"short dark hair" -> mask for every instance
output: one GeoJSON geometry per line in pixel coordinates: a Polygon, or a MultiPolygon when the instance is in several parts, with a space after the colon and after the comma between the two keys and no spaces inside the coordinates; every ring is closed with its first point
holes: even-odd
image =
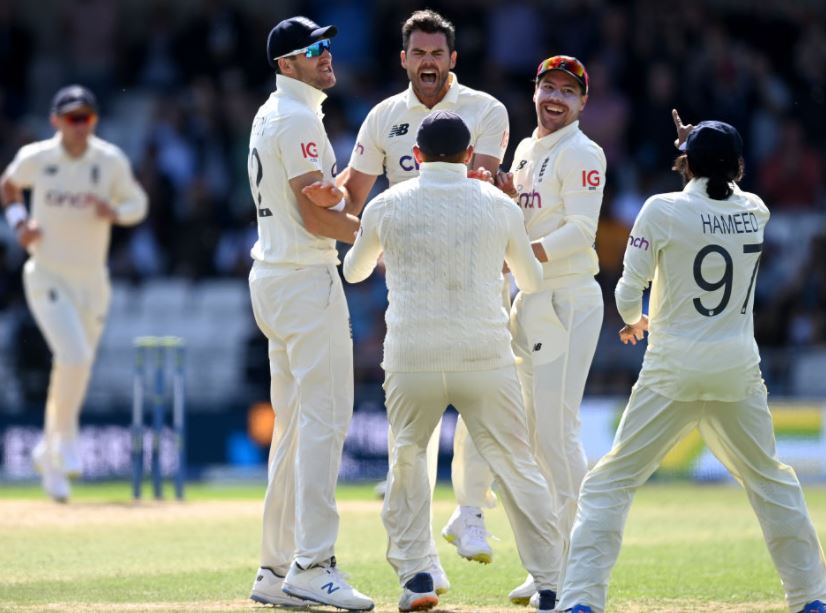
{"type": "Polygon", "coordinates": [[[741,181],[745,169],[743,157],[739,157],[735,160],[724,160],[713,166],[705,167],[701,165],[697,168],[692,166],[686,154],[682,154],[675,160],[672,170],[679,173],[686,183],[693,178],[708,178],[706,190],[709,197],[716,200],[726,200],[733,192],[730,183],[741,181]]]}
{"type": "Polygon", "coordinates": [[[442,156],[437,155],[429,156],[420,148],[421,155],[424,162],[435,162],[458,163],[465,163],[465,159],[467,155],[467,149],[456,153],[452,155],[442,156]]]}
{"type": "Polygon", "coordinates": [[[402,34],[403,48],[406,52],[408,48],[411,35],[414,31],[421,31],[427,33],[443,33],[446,39],[448,48],[451,53],[455,50],[455,29],[453,24],[437,12],[429,9],[415,11],[405,22],[402,27],[402,34]]]}

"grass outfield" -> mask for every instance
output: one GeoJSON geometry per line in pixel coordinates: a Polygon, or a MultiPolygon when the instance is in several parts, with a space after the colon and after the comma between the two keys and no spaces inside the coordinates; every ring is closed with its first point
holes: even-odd
{"type": "MultiPolygon", "coordinates": [[[[0,611],[255,611],[263,608],[246,599],[257,567],[262,487],[190,486],[187,502],[130,502],[127,483],[76,486],[71,505],[57,505],[45,500],[37,487],[0,486],[0,611]]],[[[629,517],[623,548],[612,579],[608,611],[726,612],[785,612],[781,587],[764,545],[758,525],[740,488],[725,486],[653,485],[641,489],[629,517]]],[[[368,486],[342,486],[338,494],[342,519],[337,554],[341,565],[359,589],[375,598],[378,612],[397,611],[398,586],[384,557],[385,534],[379,518],[380,504],[368,486]]],[[[450,545],[438,539],[442,560],[453,586],[436,611],[527,612],[508,603],[506,593],[525,578],[502,507],[486,514],[488,528],[502,540],[494,541],[494,564],[485,566],[461,560],[450,545]]],[[[807,499],[822,540],[826,535],[826,488],[807,488],[807,499]]],[[[435,526],[441,529],[453,508],[451,491],[440,486],[434,507],[435,526]]]]}

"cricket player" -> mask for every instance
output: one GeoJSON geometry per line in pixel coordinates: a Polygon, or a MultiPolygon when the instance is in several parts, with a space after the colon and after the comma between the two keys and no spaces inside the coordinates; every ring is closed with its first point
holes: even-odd
{"type": "Polygon", "coordinates": [[[533,255],[519,208],[491,184],[467,177],[466,164],[473,155],[470,130],[457,113],[440,109],[423,118],[417,131],[413,153],[421,175],[384,191],[365,208],[358,239],[345,258],[344,275],[352,283],[370,276],[383,252],[388,289],[387,333],[384,344],[385,395],[390,427],[395,437],[382,516],[389,540],[387,556],[403,587],[399,611],[427,610],[439,603],[432,576],[430,516],[431,490],[426,463],[426,446],[447,405],[452,403],[463,416],[478,449],[495,474],[523,564],[530,570],[540,591],[540,611],[553,611],[561,551],[551,496],[532,455],[501,293],[503,259],[514,273],[518,284],[526,291],[538,290],[542,270],[533,255]]]}
{"type": "Polygon", "coordinates": [[[253,601],[287,607],[304,606],[310,601],[353,611],[372,610],[374,602],[349,584],[336,566],[334,550],[339,524],[335,495],[342,450],[353,409],[353,361],[348,309],[337,269],[336,239],[352,243],[360,221],[343,211],[344,204],[328,210],[313,205],[301,190],[309,184],[334,177],[335,157],[321,120],[324,91],[335,84],[330,39],[338,32],[334,26],[321,27],[303,16],[280,21],[270,32],[267,43],[268,60],[276,72],[276,90],[256,113],[251,130],[248,165],[251,192],[258,214],[258,239],[251,251],[253,263],[249,278],[252,306],[257,325],[268,340],[272,405],[277,414],[270,453],[260,565],[250,596],[253,601]]]}
{"type": "MultiPolygon", "coordinates": [[[[601,289],[593,277],[599,270],[594,244],[605,181],[606,162],[603,150],[580,130],[578,119],[588,100],[588,74],[583,64],[574,57],[557,55],[540,62],[536,73],[533,99],[537,117],[537,130],[516,147],[511,173],[498,173],[497,182],[520,205],[536,257],[543,263],[542,292],[517,294],[511,312],[511,327],[534,452],[544,476],[551,488],[559,514],[563,548],[567,550],[580,484],[587,470],[587,461],[580,440],[579,409],[602,323],[603,305],[601,289]]],[[[527,604],[536,590],[531,576],[508,595],[515,604],[527,604]]]]}
{"type": "Polygon", "coordinates": [[[33,462],[41,475],[44,491],[56,501],[66,502],[70,495],[69,477],[80,475],[82,467],[78,444],[79,416],[86,393],[98,344],[108,312],[111,292],[107,260],[112,225],[135,225],[145,218],[148,206],[147,195],[134,178],[128,159],[118,147],[94,136],[98,118],[98,104],[92,92],[79,84],[61,88],[53,98],[50,121],[56,132],[52,138],[22,147],[0,177],[0,194],[7,222],[14,231],[19,244],[30,253],[22,271],[26,300],[52,354],[52,364],[45,411],[44,436],[33,451],[33,462]],[[30,211],[24,204],[24,190],[30,190],[30,211]]]}
{"type": "MultiPolygon", "coordinates": [[[[578,613],[601,612],[605,609],[608,580],[619,551],[624,524],[635,491],[655,471],[665,454],[694,428],[698,428],[709,448],[745,488],[785,590],[790,612],[826,613],[826,569],[823,554],[794,471],[778,460],[766,392],[759,366],[760,357],[753,333],[753,294],[769,210],[758,196],[741,191],[736,184],[743,175],[742,140],[734,126],[718,121],[705,121],[690,130],[674,167],[688,181],[683,191],[656,195],[646,200],[631,231],[625,253],[623,275],[615,290],[617,308],[626,325],[619,332],[622,343],[642,341],[646,330],[650,333],[643,365],[616,434],[612,450],[599,461],[583,482],[559,609],[578,613]],[[652,283],[648,317],[642,313],[642,292],[652,283]]],[[[685,128],[674,111],[679,133],[685,128]]]]}
{"type": "MultiPolygon", "coordinates": [[[[412,153],[416,132],[422,120],[433,110],[450,110],[460,115],[470,130],[474,154],[468,164],[473,174],[481,169],[496,174],[508,144],[509,128],[507,112],[503,104],[489,94],[461,85],[453,71],[457,60],[454,25],[432,10],[421,10],[413,13],[402,26],[401,66],[406,70],[410,83],[406,90],[382,101],[371,110],[360,129],[347,171],[343,175],[343,188],[349,212],[356,214],[360,212],[378,176],[385,173],[391,186],[418,176],[419,165],[412,153]]],[[[482,507],[493,507],[496,499],[490,489],[493,475],[474,447],[460,415],[455,432],[452,477],[458,507],[442,533],[463,557],[485,563],[492,562],[492,550],[486,539],[482,507]]],[[[439,427],[436,427],[428,450],[428,464],[431,483],[435,487],[438,455],[439,427]]],[[[434,572],[439,592],[447,591],[449,585],[433,545],[434,572]]],[[[389,434],[389,449],[393,447],[392,430],[389,434]]]]}

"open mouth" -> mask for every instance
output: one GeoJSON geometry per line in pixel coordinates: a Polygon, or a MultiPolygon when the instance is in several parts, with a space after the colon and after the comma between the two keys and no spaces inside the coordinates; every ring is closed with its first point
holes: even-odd
{"type": "Polygon", "coordinates": [[[332,66],[331,64],[328,64],[324,65],[320,65],[319,68],[319,72],[326,74],[330,74],[334,71],[332,71],[332,66]]]}
{"type": "Polygon", "coordinates": [[[438,72],[430,70],[426,70],[419,73],[419,78],[423,84],[432,85],[436,85],[438,78],[438,72]]]}
{"type": "Polygon", "coordinates": [[[551,115],[555,117],[559,117],[565,114],[567,110],[565,107],[559,105],[553,104],[545,104],[540,108],[546,113],[551,115]]]}

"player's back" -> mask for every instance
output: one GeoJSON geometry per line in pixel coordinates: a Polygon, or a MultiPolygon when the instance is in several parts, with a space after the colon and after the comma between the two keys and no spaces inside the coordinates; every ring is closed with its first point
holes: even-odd
{"type": "Polygon", "coordinates": [[[641,235],[629,237],[629,250],[653,250],[656,261],[656,274],[652,283],[649,310],[649,340],[644,371],[655,369],[668,378],[677,377],[682,381],[683,393],[695,393],[701,398],[727,399],[728,390],[739,397],[743,394],[728,379],[735,372],[758,372],[759,354],[754,338],[752,311],[758,264],[762,249],[764,229],[769,217],[768,209],[758,197],[738,189],[726,200],[714,200],[706,194],[706,180],[694,180],[683,191],[655,196],[646,203],[648,222],[634,226],[641,235]]]}
{"type": "Polygon", "coordinates": [[[421,176],[393,187],[379,197],[383,210],[378,229],[384,250],[390,303],[386,316],[388,329],[385,345],[385,368],[389,370],[415,371],[426,370],[458,370],[496,368],[513,362],[506,314],[501,303],[501,269],[509,239],[509,225],[502,220],[507,214],[521,225],[521,213],[513,203],[492,186],[465,177],[463,165],[433,163],[421,176]]]}

